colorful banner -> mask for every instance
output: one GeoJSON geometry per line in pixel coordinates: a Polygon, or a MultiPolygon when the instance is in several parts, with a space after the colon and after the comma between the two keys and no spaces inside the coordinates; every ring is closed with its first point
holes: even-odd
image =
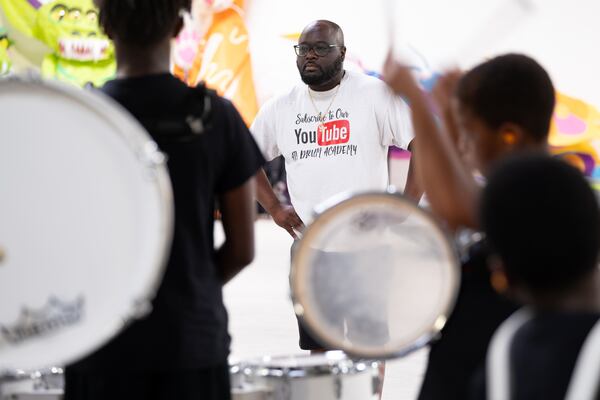
{"type": "Polygon", "coordinates": [[[205,33],[201,34],[202,39],[198,42],[198,49],[191,66],[185,64],[190,57],[189,43],[194,41],[194,31],[188,29],[184,30],[178,39],[179,50],[176,49],[174,72],[192,87],[204,81],[208,87],[216,90],[219,94],[232,101],[240,113],[247,125],[251,124],[258,110],[250,55],[248,46],[249,40],[248,32],[243,17],[243,0],[237,0],[227,5],[225,1],[215,2],[204,0],[196,0],[194,10],[202,9],[215,11],[209,18],[192,15],[196,22],[201,24],[210,21],[210,25],[196,30],[205,29],[205,33]]]}
{"type": "Polygon", "coordinates": [[[6,32],[5,28],[0,26],[0,76],[6,75],[11,71],[12,64],[7,51],[11,43],[6,32]]]}
{"type": "Polygon", "coordinates": [[[560,155],[566,160],[578,168],[588,176],[596,179],[600,179],[600,112],[593,106],[582,101],[568,96],[558,92],[556,98],[557,102],[549,136],[549,142],[552,154],[560,155]]]}

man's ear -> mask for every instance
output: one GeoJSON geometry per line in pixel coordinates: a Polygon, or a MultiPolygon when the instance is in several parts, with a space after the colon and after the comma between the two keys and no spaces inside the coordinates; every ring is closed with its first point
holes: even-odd
{"type": "Polygon", "coordinates": [[[342,61],[345,61],[346,47],[344,46],[340,48],[341,57],[342,61]]]}

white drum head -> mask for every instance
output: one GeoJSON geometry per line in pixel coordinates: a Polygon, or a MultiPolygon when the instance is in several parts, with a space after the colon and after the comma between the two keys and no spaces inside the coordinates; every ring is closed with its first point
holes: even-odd
{"type": "Polygon", "coordinates": [[[116,334],[128,320],[146,311],[160,281],[170,245],[172,230],[172,193],[164,158],[143,128],[116,104],[102,96],[55,83],[15,79],[0,80],[0,188],[2,195],[0,208],[0,370],[35,369],[71,362],[95,349],[116,334]]]}
{"type": "Polygon", "coordinates": [[[445,234],[430,216],[411,202],[398,195],[386,193],[360,194],[346,199],[323,211],[307,229],[295,252],[292,268],[291,284],[295,310],[307,328],[327,347],[342,350],[353,356],[367,358],[386,358],[400,356],[427,343],[443,326],[456,297],[459,280],[458,262],[453,248],[445,234]]]}

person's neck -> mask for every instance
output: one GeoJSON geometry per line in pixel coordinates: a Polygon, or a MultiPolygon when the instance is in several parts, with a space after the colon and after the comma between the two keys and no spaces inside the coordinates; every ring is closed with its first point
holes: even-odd
{"type": "Polygon", "coordinates": [[[532,305],[534,309],[541,311],[568,312],[583,312],[600,313],[600,270],[596,269],[588,275],[561,293],[541,293],[531,294],[528,303],[532,305]]]}
{"type": "Polygon", "coordinates": [[[170,40],[164,40],[164,41],[150,47],[144,48],[137,46],[123,44],[115,41],[117,64],[117,78],[127,78],[166,73],[170,72],[170,40]]]}
{"type": "Polygon", "coordinates": [[[321,84],[317,85],[308,85],[310,89],[314,91],[321,92],[327,91],[332,89],[339,85],[341,81],[345,74],[345,70],[342,69],[341,71],[329,80],[321,84]]]}

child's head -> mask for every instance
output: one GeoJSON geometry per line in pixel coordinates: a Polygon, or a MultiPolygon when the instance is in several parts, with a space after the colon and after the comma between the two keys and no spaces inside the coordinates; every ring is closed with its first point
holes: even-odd
{"type": "Polygon", "coordinates": [[[110,37],[122,44],[143,47],[150,47],[176,35],[182,26],[181,10],[189,10],[191,0],[95,0],[100,15],[99,20],[101,26],[110,37]]]}
{"type": "Polygon", "coordinates": [[[595,195],[582,173],[562,161],[543,154],[507,158],[500,162],[491,172],[481,200],[481,222],[491,247],[498,256],[511,286],[527,291],[531,295],[552,295],[561,293],[591,274],[598,266],[598,255],[600,243],[600,212],[595,195]]]}
{"type": "Polygon", "coordinates": [[[545,147],[555,103],[555,93],[549,75],[537,62],[527,56],[516,54],[508,54],[496,57],[477,66],[465,74],[460,81],[457,88],[457,119],[463,139],[469,144],[477,167],[484,173],[493,161],[516,149],[545,147]]]}

